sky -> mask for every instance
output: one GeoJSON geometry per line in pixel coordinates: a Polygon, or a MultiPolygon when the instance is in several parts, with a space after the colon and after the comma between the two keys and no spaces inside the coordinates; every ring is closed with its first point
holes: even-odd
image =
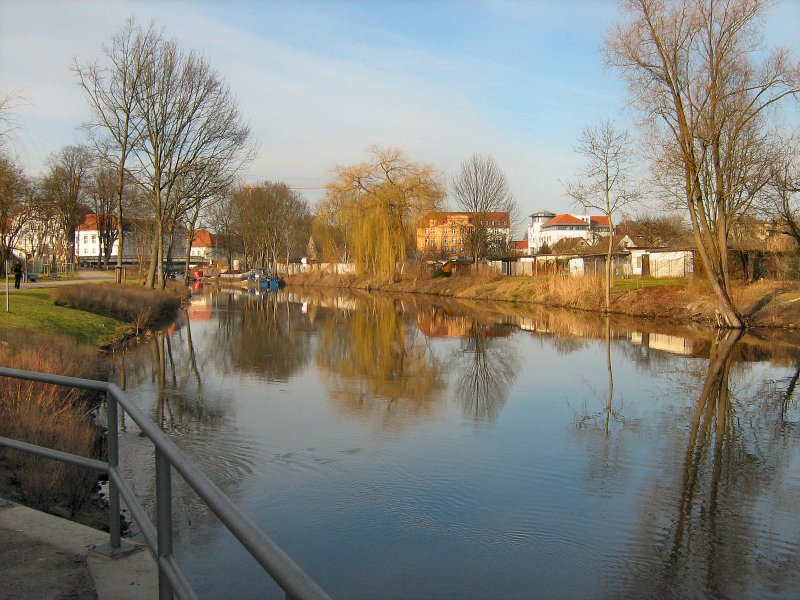
{"type": "MultiPolygon", "coordinates": [[[[492,155],[506,175],[523,217],[542,209],[559,213],[576,210],[564,193],[563,182],[575,177],[582,163],[574,149],[582,130],[612,119],[621,128],[634,128],[625,85],[617,74],[604,69],[600,48],[603,36],[621,15],[617,3],[601,0],[532,0],[521,2],[323,0],[154,2],[0,0],[0,96],[21,97],[14,109],[13,153],[30,176],[43,172],[46,157],[67,145],[87,140],[80,124],[90,119],[89,107],[69,67],[76,60],[83,65],[102,58],[102,47],[131,15],[143,26],[151,22],[185,48],[200,52],[229,85],[258,145],[258,156],[241,175],[246,182],[282,181],[300,190],[314,204],[336,165],[352,165],[367,159],[372,145],[401,147],[414,162],[435,164],[449,182],[462,162],[474,154],[492,155]]],[[[800,0],[778,0],[763,29],[768,46],[787,46],[800,56],[800,0]]]]}

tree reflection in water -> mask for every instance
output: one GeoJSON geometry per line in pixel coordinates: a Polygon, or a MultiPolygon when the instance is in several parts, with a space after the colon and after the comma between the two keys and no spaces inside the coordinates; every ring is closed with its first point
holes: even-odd
{"type": "Polygon", "coordinates": [[[402,427],[410,420],[428,416],[435,410],[435,402],[446,388],[446,369],[444,364],[435,356],[415,325],[406,314],[400,301],[373,297],[359,298],[355,310],[338,310],[317,321],[320,330],[316,356],[316,363],[329,390],[330,397],[349,412],[377,416],[380,426],[386,428],[402,427]]]}
{"type": "Polygon", "coordinates": [[[215,352],[221,361],[226,361],[232,370],[254,373],[270,380],[286,381],[296,372],[307,364],[310,357],[310,340],[308,319],[302,313],[300,304],[286,302],[275,294],[234,298],[228,296],[227,303],[236,305],[236,309],[217,312],[218,326],[214,341],[215,352]]]}
{"type": "Polygon", "coordinates": [[[486,325],[473,318],[472,323],[467,332],[461,339],[460,347],[455,354],[453,365],[458,372],[455,393],[461,402],[464,414],[468,418],[476,422],[493,422],[507,401],[509,390],[516,378],[519,366],[519,358],[511,337],[497,337],[501,334],[510,335],[510,327],[486,325]]]}
{"type": "MultiPolygon", "coordinates": [[[[680,473],[671,490],[669,481],[660,481],[652,486],[653,495],[643,505],[642,534],[653,542],[636,547],[652,547],[654,555],[637,557],[638,568],[624,573],[620,587],[632,596],[640,594],[655,597],[761,597],[777,590],[786,590],[800,564],[790,545],[774,542],[800,533],[795,523],[788,532],[785,524],[774,520],[773,510],[800,501],[798,486],[785,485],[794,462],[789,458],[792,450],[784,433],[778,433],[771,441],[762,435],[770,429],[754,423],[767,418],[781,419],[783,399],[794,391],[790,380],[788,394],[758,388],[751,394],[731,383],[731,370],[740,347],[741,332],[723,330],[712,343],[706,372],[702,375],[702,389],[692,411],[688,427],[672,427],[684,437],[680,473]],[[771,588],[753,589],[756,581],[770,581],[771,588]],[[770,570],[770,578],[764,578],[763,570],[770,570]]],[[[747,375],[743,366],[741,376],[747,375]]]]}

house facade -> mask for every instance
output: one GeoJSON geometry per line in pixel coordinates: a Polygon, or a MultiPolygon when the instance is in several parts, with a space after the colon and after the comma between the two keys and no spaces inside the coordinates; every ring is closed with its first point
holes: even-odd
{"type": "Polygon", "coordinates": [[[215,236],[206,230],[196,230],[193,236],[190,254],[190,260],[192,263],[205,264],[210,264],[219,260],[220,256],[217,250],[215,240],[215,236]]]}
{"type": "MultiPolygon", "coordinates": [[[[96,214],[90,213],[85,215],[75,234],[75,251],[78,264],[95,265],[102,263],[103,250],[100,239],[100,220],[96,214]]],[[[123,232],[124,238],[122,263],[127,264],[140,264],[150,259],[150,237],[133,228],[125,228],[123,232]]],[[[190,264],[208,264],[219,259],[214,237],[211,233],[205,230],[198,230],[194,233],[190,255],[190,264]]],[[[175,231],[173,239],[172,259],[174,263],[182,263],[186,257],[186,230],[175,231]]],[[[115,239],[112,245],[108,264],[116,264],[119,250],[119,242],[115,239]]],[[[165,247],[169,244],[169,234],[165,234],[165,247]]],[[[116,228],[116,221],[113,220],[112,226],[116,228]]]]}
{"type": "MultiPolygon", "coordinates": [[[[418,252],[433,253],[443,252],[453,254],[464,254],[469,234],[474,227],[481,214],[473,212],[435,212],[425,215],[416,230],[416,247],[418,252]]],[[[510,237],[510,216],[508,212],[490,212],[485,214],[484,218],[489,237],[501,239],[507,244],[510,237]]]]}
{"type": "Polygon", "coordinates": [[[544,245],[551,249],[562,240],[569,239],[584,239],[590,246],[600,238],[610,234],[609,220],[607,216],[562,214],[557,215],[548,211],[541,211],[530,215],[531,222],[528,226],[528,246],[530,254],[538,253],[544,245]]]}

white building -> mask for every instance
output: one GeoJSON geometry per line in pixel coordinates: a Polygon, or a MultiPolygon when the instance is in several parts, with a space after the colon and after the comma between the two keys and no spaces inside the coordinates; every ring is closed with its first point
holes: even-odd
{"type": "MultiPolygon", "coordinates": [[[[102,262],[102,254],[98,218],[96,214],[90,213],[85,215],[75,234],[75,253],[80,264],[98,264],[102,262]]],[[[150,259],[150,242],[147,236],[131,229],[124,229],[124,238],[123,263],[128,264],[142,263],[150,259]]],[[[190,258],[190,264],[209,264],[219,259],[214,237],[211,233],[205,230],[198,230],[194,233],[190,258]]],[[[186,254],[186,230],[175,231],[173,241],[172,258],[173,264],[184,262],[186,254]]],[[[111,249],[109,264],[116,264],[119,243],[115,239],[111,249]]],[[[165,234],[165,247],[169,244],[169,234],[165,234]]],[[[115,219],[112,226],[116,227],[115,219]]]]}
{"type": "Polygon", "coordinates": [[[528,226],[528,250],[530,254],[538,253],[544,244],[551,248],[562,239],[583,238],[590,244],[594,243],[601,237],[609,235],[609,219],[605,216],[578,215],[566,214],[556,215],[548,211],[541,211],[530,215],[532,221],[528,226]]]}

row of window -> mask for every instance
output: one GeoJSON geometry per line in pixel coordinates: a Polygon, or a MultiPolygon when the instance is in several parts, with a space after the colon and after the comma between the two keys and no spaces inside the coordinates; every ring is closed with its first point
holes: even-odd
{"type": "MultiPolygon", "coordinates": [[[[509,226],[507,222],[491,220],[486,222],[486,226],[493,227],[498,227],[505,228],[509,226]]],[[[434,234],[441,230],[442,233],[447,233],[447,228],[435,227],[425,228],[425,234],[427,235],[434,234]]],[[[454,226],[450,228],[450,233],[455,234],[461,226],[457,227],[454,226]]]]}
{"type": "MultiPolygon", "coordinates": [[[[442,239],[442,245],[446,246],[450,244],[458,244],[463,246],[463,238],[453,238],[451,239],[446,237],[442,239]]],[[[436,240],[432,238],[425,238],[424,242],[426,247],[431,246],[436,246],[436,240]]]]}

